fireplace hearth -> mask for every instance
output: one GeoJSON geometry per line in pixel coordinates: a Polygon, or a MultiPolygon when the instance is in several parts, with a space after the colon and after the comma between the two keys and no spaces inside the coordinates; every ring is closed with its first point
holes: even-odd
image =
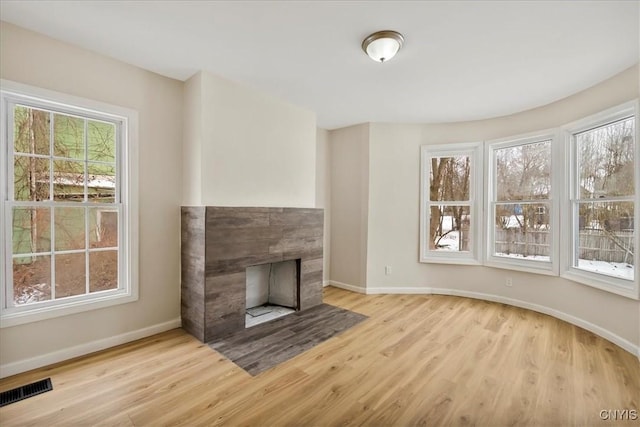
{"type": "Polygon", "coordinates": [[[323,209],[299,208],[208,207],[182,207],[182,258],[181,311],[183,328],[203,342],[208,342],[225,337],[253,325],[253,318],[270,319],[267,314],[254,310],[255,316],[248,315],[247,310],[264,308],[273,311],[272,306],[285,307],[291,311],[304,310],[322,303],[323,227],[323,209]],[[277,284],[270,290],[272,282],[277,284]],[[265,283],[267,297],[265,302],[265,283]]]}

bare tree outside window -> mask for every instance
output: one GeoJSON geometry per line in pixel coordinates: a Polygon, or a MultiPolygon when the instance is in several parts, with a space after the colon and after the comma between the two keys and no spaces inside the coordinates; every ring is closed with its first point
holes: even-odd
{"type": "Polygon", "coordinates": [[[523,258],[550,262],[551,233],[550,214],[551,206],[549,201],[551,192],[551,140],[511,146],[494,150],[493,159],[495,163],[495,199],[494,252],[495,256],[523,258]]]}
{"type": "Polygon", "coordinates": [[[634,279],[634,243],[635,239],[634,226],[634,197],[635,193],[634,178],[637,168],[634,149],[635,119],[630,117],[574,135],[577,160],[577,175],[575,192],[578,198],[574,205],[577,210],[578,221],[575,225],[579,243],[575,246],[574,267],[630,280],[634,279]]]}
{"type": "Polygon", "coordinates": [[[470,226],[471,222],[470,203],[470,183],[471,161],[469,156],[456,156],[454,157],[431,157],[430,162],[430,185],[429,189],[430,205],[429,234],[431,238],[429,244],[431,250],[470,251],[471,237],[470,226]],[[432,202],[443,202],[436,204],[432,202]]]}
{"type": "Polygon", "coordinates": [[[15,104],[13,112],[12,234],[13,284],[13,304],[20,305],[118,288],[118,211],[116,205],[116,127],[113,123],[15,104]]]}

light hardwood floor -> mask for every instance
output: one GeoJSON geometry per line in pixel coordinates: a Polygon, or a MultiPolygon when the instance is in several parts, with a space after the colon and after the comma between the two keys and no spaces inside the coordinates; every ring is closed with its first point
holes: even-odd
{"type": "Polygon", "coordinates": [[[325,289],[325,302],[368,315],[370,319],[277,367],[253,377],[217,353],[179,329],[85,357],[1,380],[0,391],[50,376],[55,390],[0,409],[0,425],[6,427],[15,425],[62,426],[87,425],[214,425],[299,426],[354,425],[390,426],[421,425],[475,425],[482,426],[535,425],[545,426],[638,425],[630,421],[619,423],[600,420],[600,410],[631,409],[640,410],[640,364],[635,356],[587,331],[542,314],[501,304],[449,296],[387,295],[366,296],[332,288],[325,289]]]}

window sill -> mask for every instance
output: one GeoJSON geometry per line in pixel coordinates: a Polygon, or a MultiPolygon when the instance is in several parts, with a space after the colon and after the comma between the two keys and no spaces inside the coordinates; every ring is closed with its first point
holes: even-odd
{"type": "Polygon", "coordinates": [[[0,320],[0,328],[6,328],[39,321],[98,309],[131,302],[138,300],[138,295],[134,293],[126,293],[120,292],[85,300],[75,300],[71,298],[67,301],[53,306],[46,306],[28,309],[17,309],[13,308],[3,310],[0,320]]]}
{"type": "Polygon", "coordinates": [[[543,275],[554,276],[558,276],[558,272],[551,262],[537,261],[528,261],[516,259],[511,259],[507,260],[499,257],[491,257],[485,261],[484,265],[488,267],[511,270],[543,275]]]}
{"type": "Polygon", "coordinates": [[[468,265],[474,265],[479,266],[483,264],[477,259],[466,257],[456,257],[451,254],[442,254],[442,256],[433,255],[429,255],[420,258],[419,262],[429,264],[433,263],[438,264],[468,265]]]}
{"type": "Polygon", "coordinates": [[[604,275],[600,275],[592,273],[584,272],[578,269],[570,268],[561,274],[561,277],[578,283],[635,300],[640,300],[640,296],[638,290],[637,281],[631,281],[618,279],[604,275]]]}

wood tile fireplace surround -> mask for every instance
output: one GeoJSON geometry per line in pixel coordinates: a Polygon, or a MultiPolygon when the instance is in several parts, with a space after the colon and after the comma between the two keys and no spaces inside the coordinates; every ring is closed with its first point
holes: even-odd
{"type": "Polygon", "coordinates": [[[323,247],[323,210],[308,208],[278,208],[193,206],[181,208],[181,256],[182,266],[181,289],[181,305],[182,327],[204,343],[228,336],[245,328],[246,267],[289,260],[299,260],[299,311],[322,303],[323,247]]]}

